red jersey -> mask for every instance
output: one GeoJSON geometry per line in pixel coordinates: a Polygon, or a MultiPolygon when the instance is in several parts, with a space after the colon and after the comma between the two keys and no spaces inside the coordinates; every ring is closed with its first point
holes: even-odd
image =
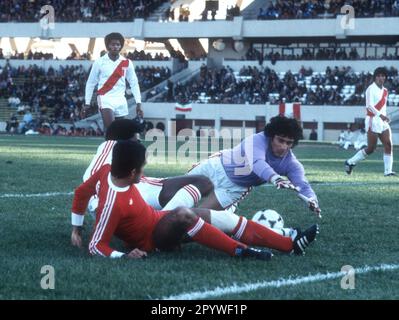
{"type": "Polygon", "coordinates": [[[77,221],[82,216],[81,222],[83,225],[83,219],[90,197],[97,193],[99,200],[94,231],[89,246],[90,253],[104,256],[119,257],[123,255],[123,253],[113,250],[109,245],[113,235],[124,241],[129,249],[138,248],[145,251],[150,251],[156,249],[152,240],[152,233],[160,218],[167,212],[157,211],[147,204],[143,199],[137,189],[134,185],[122,188],[115,186],[111,180],[110,165],[104,165],[93,175],[76,189],[73,201],[72,212],[72,221],[77,221]]]}

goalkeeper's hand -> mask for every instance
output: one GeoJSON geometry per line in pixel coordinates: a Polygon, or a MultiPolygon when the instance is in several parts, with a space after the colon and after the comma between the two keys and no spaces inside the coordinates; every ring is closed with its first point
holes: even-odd
{"type": "Polygon", "coordinates": [[[298,197],[304,201],[305,202],[306,202],[310,210],[316,214],[320,219],[321,217],[321,210],[318,203],[317,199],[311,198],[309,198],[302,194],[298,193],[298,197]]]}
{"type": "Polygon", "coordinates": [[[299,191],[299,189],[292,184],[292,182],[287,179],[286,179],[279,175],[275,175],[271,177],[270,182],[278,189],[289,189],[299,191]]]}
{"type": "Polygon", "coordinates": [[[309,209],[313,212],[320,218],[321,218],[321,210],[319,206],[318,201],[314,199],[310,199],[309,203],[308,201],[309,207],[309,209]]]}

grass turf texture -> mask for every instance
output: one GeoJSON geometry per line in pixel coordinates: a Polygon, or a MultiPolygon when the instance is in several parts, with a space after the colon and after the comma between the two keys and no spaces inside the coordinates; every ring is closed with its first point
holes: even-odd
{"type": "MultiPolygon", "coordinates": [[[[196,244],[184,245],[182,251],[173,253],[152,253],[147,260],[134,261],[91,258],[85,253],[70,246],[70,218],[71,194],[48,197],[1,197],[5,194],[30,194],[52,192],[71,192],[81,181],[81,177],[102,139],[0,136],[0,231],[2,240],[0,244],[0,299],[155,299],[188,292],[210,290],[218,286],[227,286],[299,277],[317,273],[340,272],[342,265],[351,265],[355,268],[378,265],[382,263],[397,264],[399,255],[397,200],[399,193],[398,177],[384,177],[381,147],[367,160],[357,166],[352,176],[344,174],[343,163],[354,151],[341,151],[336,146],[303,144],[295,148],[295,153],[304,165],[309,179],[319,197],[324,219],[318,221],[297,197],[289,191],[265,187],[256,188],[240,205],[238,213],[250,217],[256,210],[273,208],[283,215],[286,226],[299,226],[303,228],[316,222],[320,222],[321,232],[317,241],[308,250],[305,256],[298,257],[276,253],[271,262],[235,259],[196,244]],[[55,290],[42,290],[39,282],[43,276],[40,272],[42,265],[52,265],[55,269],[55,290]]],[[[399,299],[399,271],[372,272],[356,276],[355,290],[343,290],[340,286],[341,279],[337,279],[277,288],[267,288],[244,293],[224,295],[216,299],[399,299]]],[[[182,174],[191,166],[187,164],[148,164],[145,175],[162,177],[182,174]]],[[[92,225],[92,218],[86,217],[85,244],[87,244],[92,225]]],[[[120,243],[116,242],[116,246],[121,249],[120,243]]]]}

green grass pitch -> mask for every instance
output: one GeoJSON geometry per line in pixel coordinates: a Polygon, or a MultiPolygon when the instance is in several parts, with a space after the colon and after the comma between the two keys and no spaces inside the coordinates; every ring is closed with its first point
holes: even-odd
{"type": "MultiPolygon", "coordinates": [[[[302,144],[295,148],[295,153],[304,165],[309,179],[319,197],[323,218],[319,222],[293,193],[268,187],[258,187],[241,203],[238,213],[249,217],[259,209],[273,208],[283,215],[286,226],[299,226],[303,228],[318,221],[321,229],[318,239],[307,251],[305,256],[292,256],[276,253],[271,262],[235,259],[195,244],[186,244],[180,252],[150,254],[148,259],[139,261],[117,260],[89,257],[86,251],[80,251],[70,246],[70,210],[72,195],[68,194],[81,182],[83,173],[101,140],[81,138],[25,137],[0,136],[0,299],[157,299],[194,292],[210,292],[217,287],[228,288],[235,284],[237,288],[253,283],[280,280],[286,284],[280,287],[273,285],[242,291],[231,291],[218,296],[208,296],[214,299],[399,299],[399,242],[398,237],[399,211],[397,202],[399,198],[399,177],[383,177],[382,149],[357,166],[352,177],[343,173],[343,161],[355,151],[342,151],[335,146],[302,144]],[[355,290],[342,290],[340,277],[288,284],[288,279],[339,272],[344,264],[359,268],[382,264],[396,265],[394,270],[371,271],[355,275],[355,290]],[[43,275],[40,271],[43,265],[52,265],[55,271],[55,290],[43,290],[40,285],[43,275]],[[60,191],[60,195],[32,197],[28,195],[60,191]]],[[[148,164],[145,175],[162,177],[182,174],[190,167],[186,164],[148,164]]],[[[85,240],[87,244],[93,221],[86,217],[85,240]]]]}

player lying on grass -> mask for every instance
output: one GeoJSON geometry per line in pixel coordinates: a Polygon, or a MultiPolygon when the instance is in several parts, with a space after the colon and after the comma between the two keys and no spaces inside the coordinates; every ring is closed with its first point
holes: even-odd
{"type": "MultiPolygon", "coordinates": [[[[99,202],[94,230],[89,246],[90,254],[118,258],[125,256],[132,258],[140,258],[146,256],[147,252],[157,249],[164,250],[172,250],[178,246],[185,237],[215,249],[223,251],[233,256],[252,257],[268,261],[272,256],[271,252],[265,249],[253,249],[246,244],[263,245],[283,251],[302,254],[307,246],[314,240],[318,231],[318,226],[314,225],[304,232],[297,231],[294,239],[282,236],[256,223],[251,224],[255,227],[251,232],[249,228],[231,231],[242,234],[240,243],[226,235],[220,230],[208,223],[210,210],[204,209],[179,207],[169,211],[157,211],[146,203],[134,185],[139,182],[144,170],[146,151],[145,147],[138,142],[128,141],[118,141],[114,147],[111,166],[105,165],[75,190],[71,216],[73,228],[71,238],[72,244],[79,247],[82,245],[81,231],[88,202],[91,196],[98,194],[99,202]],[[130,251],[126,254],[112,249],[109,244],[114,235],[123,241],[130,251]],[[259,244],[259,239],[263,239],[264,244],[259,244]]],[[[221,217],[225,216],[228,212],[220,212],[221,217]]]]}
{"type": "Polygon", "coordinates": [[[388,91],[384,86],[387,75],[387,70],[380,67],[375,69],[373,77],[374,81],[366,90],[366,103],[367,115],[365,121],[365,128],[367,132],[367,148],[360,150],[351,158],[345,161],[345,171],[349,176],[358,162],[366,159],[366,157],[374,152],[377,146],[378,138],[382,142],[384,149],[384,153],[383,157],[384,163],[384,176],[394,176],[397,174],[392,171],[393,161],[392,134],[391,129],[389,124],[390,120],[387,116],[386,103],[387,103],[388,91]]]}
{"type": "MultiPolygon", "coordinates": [[[[207,177],[199,175],[187,175],[180,177],[174,177],[163,179],[146,177],[142,177],[136,187],[139,192],[147,204],[158,210],[171,210],[181,206],[191,208],[197,206],[202,196],[210,194],[213,190],[213,184],[207,177]]],[[[284,239],[280,242],[275,243],[269,241],[268,233],[264,226],[233,213],[232,210],[226,211],[206,210],[201,212],[207,221],[227,234],[232,236],[237,240],[244,239],[245,243],[267,247],[283,251],[291,251],[290,242],[284,239]],[[264,235],[256,239],[248,240],[249,236],[255,233],[264,235]]],[[[96,154],[84,175],[84,181],[88,180],[91,176],[105,165],[110,165],[112,161],[112,149],[118,140],[126,140],[137,141],[137,126],[132,120],[124,119],[120,119],[113,122],[108,129],[106,136],[107,141],[100,145],[96,154]]],[[[98,205],[98,197],[94,196],[90,199],[89,206],[89,212],[94,215],[98,205]]],[[[295,229],[292,235],[292,240],[297,236],[295,229]]]]}
{"type": "Polygon", "coordinates": [[[214,192],[202,200],[201,207],[219,210],[233,206],[247,195],[253,186],[257,186],[270,182],[279,189],[287,189],[299,191],[298,196],[308,203],[310,209],[319,216],[321,211],[319,206],[317,197],[306,179],[304,169],[291,150],[302,137],[302,129],[297,121],[283,116],[278,116],[270,119],[263,132],[248,137],[232,149],[222,151],[199,163],[189,171],[187,175],[203,175],[209,178],[214,185],[214,192]]]}

